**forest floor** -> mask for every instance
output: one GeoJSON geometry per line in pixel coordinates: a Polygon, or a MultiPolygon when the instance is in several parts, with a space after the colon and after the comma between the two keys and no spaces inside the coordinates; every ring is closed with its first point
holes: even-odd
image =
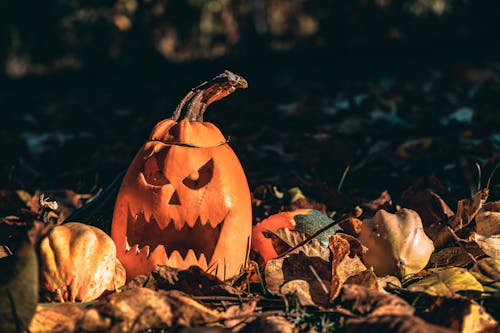
{"type": "MultiPolygon", "coordinates": [[[[62,219],[94,196],[126,168],[156,122],[169,116],[184,94],[199,83],[227,69],[246,77],[249,87],[209,107],[204,118],[219,127],[242,162],[253,196],[254,224],[275,213],[298,208],[314,208],[335,219],[346,217],[370,218],[381,208],[394,212],[403,207],[432,211],[443,218],[441,202],[458,214],[457,203],[488,187],[489,197],[476,205],[476,213],[469,212],[468,230],[455,228],[460,237],[467,237],[475,230],[473,219],[486,203],[500,200],[499,172],[493,173],[500,160],[500,63],[433,65],[385,65],[375,68],[372,64],[343,66],[281,63],[277,62],[254,68],[238,63],[233,66],[218,62],[180,65],[143,73],[114,70],[103,72],[73,72],[10,80],[1,94],[4,109],[0,145],[3,152],[0,181],[4,198],[0,204],[0,216],[15,215],[21,204],[5,199],[20,189],[31,196],[41,192],[54,194],[63,207],[62,219]],[[434,193],[418,204],[409,193],[434,193]],[[298,202],[293,189],[298,187],[303,195],[298,202]]],[[[302,331],[344,330],[348,332],[378,330],[401,332],[446,331],[443,327],[464,332],[466,317],[482,305],[491,316],[470,319],[485,323],[483,328],[498,332],[498,305],[500,266],[497,259],[488,283],[483,281],[483,292],[460,289],[447,294],[430,295],[423,292],[410,292],[406,283],[390,290],[398,299],[385,299],[390,294],[344,288],[330,306],[313,297],[311,305],[300,298],[289,304],[285,297],[263,291],[258,283],[249,285],[241,281],[218,294],[213,287],[196,293],[196,299],[226,315],[223,320],[203,307],[197,319],[186,322],[202,325],[212,321],[222,327],[235,329],[288,331],[293,325],[302,331]],[[385,302],[392,307],[374,320],[374,314],[385,302]],[[361,308],[354,300],[366,300],[371,298],[381,298],[361,308]],[[264,320],[266,311],[276,322],[264,320]],[[455,313],[444,321],[442,314],[455,313]],[[255,303],[252,299],[255,295],[262,297],[255,303]]],[[[468,272],[478,271],[478,261],[485,256],[474,252],[477,262],[449,257],[446,265],[468,272]]],[[[440,248],[462,249],[474,243],[469,239],[461,244],[452,239],[440,248]]],[[[109,226],[113,205],[108,205],[99,223],[109,226]]],[[[168,287],[189,293],[194,291],[178,285],[168,287]]],[[[210,279],[197,272],[189,272],[199,279],[210,279]]]]}

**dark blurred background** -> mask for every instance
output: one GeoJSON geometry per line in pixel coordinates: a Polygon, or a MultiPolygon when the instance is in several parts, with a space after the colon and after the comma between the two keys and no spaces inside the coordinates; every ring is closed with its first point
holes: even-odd
{"type": "Polygon", "coordinates": [[[299,179],[306,184],[321,183],[336,188],[346,167],[350,168],[344,187],[347,191],[372,195],[386,189],[401,191],[419,176],[437,175],[460,196],[477,183],[475,162],[482,166],[483,184],[498,160],[500,137],[498,113],[500,90],[499,78],[500,6],[494,1],[450,0],[252,0],[71,0],[23,1],[5,0],[0,2],[0,106],[2,113],[0,140],[0,186],[10,188],[67,188],[87,192],[109,183],[118,172],[126,167],[156,122],[168,116],[185,93],[192,87],[227,68],[247,78],[250,88],[212,106],[205,119],[214,122],[228,135],[248,174],[251,187],[266,183],[287,187],[299,179]]]}

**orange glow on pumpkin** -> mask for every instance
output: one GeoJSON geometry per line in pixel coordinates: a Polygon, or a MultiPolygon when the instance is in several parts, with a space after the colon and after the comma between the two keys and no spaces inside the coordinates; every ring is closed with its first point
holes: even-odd
{"type": "Polygon", "coordinates": [[[245,264],[251,235],[251,198],[246,177],[237,157],[227,143],[226,139],[215,125],[202,120],[203,111],[212,102],[224,97],[240,87],[246,88],[246,80],[228,71],[191,90],[178,107],[172,118],[161,121],[155,126],[148,140],[139,151],[132,162],[124,178],[116,201],[112,225],[112,237],[116,244],[118,257],[126,269],[128,278],[151,271],[158,264],[171,266],[183,269],[196,265],[221,278],[229,278],[239,273],[245,264]],[[185,111],[184,119],[177,121],[181,111],[185,111]]]}

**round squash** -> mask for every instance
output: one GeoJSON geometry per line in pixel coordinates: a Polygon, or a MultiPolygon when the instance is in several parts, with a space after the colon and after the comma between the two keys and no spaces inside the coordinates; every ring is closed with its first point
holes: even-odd
{"type": "Polygon", "coordinates": [[[107,290],[111,291],[125,284],[125,270],[117,258],[115,245],[113,241],[108,235],[98,228],[77,222],[71,222],[54,227],[51,231],[40,243],[40,283],[42,298],[48,301],[57,301],[61,302],[70,301],[88,301],[98,298],[107,290]]]}
{"type": "Polygon", "coordinates": [[[367,252],[363,254],[363,261],[368,265],[373,267],[377,276],[394,275],[401,277],[418,272],[426,266],[434,249],[434,245],[431,239],[425,234],[421,219],[415,211],[404,208],[394,214],[390,213],[384,210],[379,210],[372,219],[366,219],[363,222],[359,239],[362,244],[368,248],[367,252]]]}
{"type": "Polygon", "coordinates": [[[192,89],[181,102],[170,119],[163,120],[155,126],[149,138],[134,158],[123,180],[115,205],[111,234],[116,244],[118,257],[126,269],[128,279],[153,270],[156,265],[166,265],[183,269],[196,265],[222,279],[226,279],[238,274],[245,264],[250,245],[251,229],[251,199],[247,180],[239,160],[220,131],[214,124],[203,121],[203,113],[208,105],[230,94],[238,88],[246,88],[248,83],[241,77],[227,71],[212,79],[192,89]],[[184,118],[179,120],[182,113],[184,118]]]}

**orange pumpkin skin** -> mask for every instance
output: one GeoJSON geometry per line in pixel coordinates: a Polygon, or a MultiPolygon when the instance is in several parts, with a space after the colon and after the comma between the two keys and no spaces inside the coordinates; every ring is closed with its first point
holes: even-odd
{"type": "Polygon", "coordinates": [[[71,222],[54,227],[48,235],[40,242],[40,284],[42,293],[47,300],[63,302],[68,301],[89,301],[97,298],[107,291],[114,290],[125,283],[125,270],[116,257],[116,250],[115,245],[111,238],[101,230],[95,227],[75,222],[71,222]]]}
{"type": "Polygon", "coordinates": [[[238,159],[217,127],[209,122],[165,119],[156,125],[147,141],[134,158],[123,180],[115,205],[111,235],[116,244],[118,257],[126,269],[128,279],[151,271],[158,263],[184,269],[195,264],[222,279],[226,279],[238,274],[245,264],[251,238],[251,199],[246,177],[238,159]]]}
{"type": "Polygon", "coordinates": [[[265,229],[272,230],[277,230],[281,228],[295,229],[296,223],[294,219],[296,215],[306,215],[311,213],[311,209],[299,209],[294,211],[282,212],[272,215],[253,226],[252,233],[252,238],[251,249],[256,253],[266,262],[277,257],[278,255],[273,247],[271,239],[265,237],[262,233],[265,229]]]}

